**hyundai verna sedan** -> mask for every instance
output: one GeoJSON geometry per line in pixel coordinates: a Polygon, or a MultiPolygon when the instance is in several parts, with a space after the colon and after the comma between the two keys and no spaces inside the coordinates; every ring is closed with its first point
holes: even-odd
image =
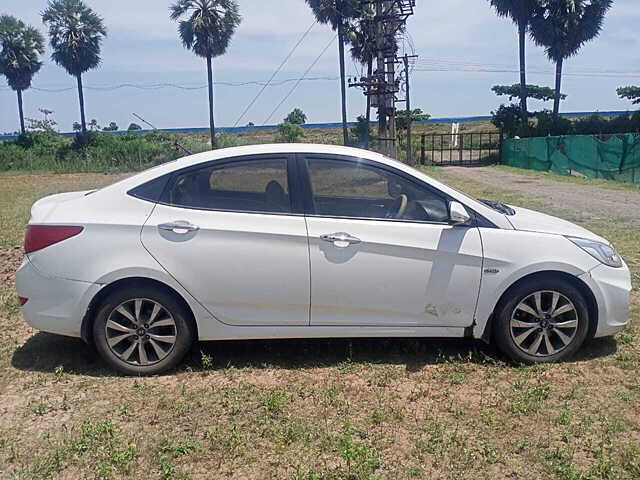
{"type": "Polygon", "coordinates": [[[334,146],[281,144],[223,149],[191,156],[145,171],[100,190],[52,195],[34,203],[26,234],[24,260],[17,274],[17,289],[25,320],[38,330],[82,338],[95,346],[108,365],[130,375],[156,374],[177,365],[196,340],[354,337],[470,337],[494,342],[509,358],[526,363],[562,361],[576,352],[587,338],[613,335],[627,324],[630,286],[630,272],[610,242],[572,223],[522,208],[474,199],[406,165],[369,151],[334,146]]]}

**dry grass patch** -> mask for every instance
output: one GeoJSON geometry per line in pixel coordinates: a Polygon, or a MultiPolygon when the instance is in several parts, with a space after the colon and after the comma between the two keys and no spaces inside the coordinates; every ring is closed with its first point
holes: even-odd
{"type": "MultiPolygon", "coordinates": [[[[498,478],[627,479],[640,478],[640,378],[640,343],[637,326],[640,315],[640,297],[633,293],[633,326],[614,339],[596,340],[586,347],[574,361],[558,365],[523,367],[507,363],[496,351],[478,342],[417,339],[307,340],[215,342],[198,345],[178,372],[151,378],[126,378],[105,369],[92,350],[77,340],[37,333],[23,323],[13,299],[13,271],[20,261],[19,245],[30,202],[47,192],[88,188],[114,179],[96,175],[57,176],[1,177],[3,199],[12,198],[12,204],[1,202],[0,213],[5,230],[0,251],[0,324],[0,478],[227,478],[346,479],[494,479],[498,478]]],[[[616,219],[582,223],[613,240],[632,266],[637,286],[639,277],[638,229],[616,219]]],[[[546,208],[543,204],[506,191],[450,178],[454,184],[480,196],[546,208]]],[[[571,220],[573,212],[553,211],[571,220]]]]}

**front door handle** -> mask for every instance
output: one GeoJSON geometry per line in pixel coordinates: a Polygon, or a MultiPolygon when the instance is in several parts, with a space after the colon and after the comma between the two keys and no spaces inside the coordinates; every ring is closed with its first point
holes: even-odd
{"type": "Polygon", "coordinates": [[[181,220],[177,220],[177,221],[165,223],[158,225],[159,229],[179,234],[185,234],[191,232],[199,231],[199,227],[187,221],[181,220]]]}
{"type": "Polygon", "coordinates": [[[326,234],[320,236],[321,240],[332,243],[337,247],[344,248],[350,245],[362,243],[360,239],[349,234],[344,232],[338,232],[340,233],[326,234]]]}

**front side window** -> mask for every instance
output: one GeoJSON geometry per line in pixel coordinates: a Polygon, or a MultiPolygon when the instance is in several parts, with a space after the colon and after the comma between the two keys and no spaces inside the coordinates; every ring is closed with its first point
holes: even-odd
{"type": "Polygon", "coordinates": [[[363,162],[316,158],[309,158],[307,162],[315,214],[322,216],[379,219],[391,219],[412,221],[447,222],[449,217],[447,200],[428,188],[385,169],[375,167],[363,162]]]}
{"type": "Polygon", "coordinates": [[[190,208],[265,213],[290,213],[291,209],[287,173],[287,158],[269,158],[259,160],[239,161],[219,166],[209,166],[179,174],[166,191],[163,201],[171,205],[190,208]]]}

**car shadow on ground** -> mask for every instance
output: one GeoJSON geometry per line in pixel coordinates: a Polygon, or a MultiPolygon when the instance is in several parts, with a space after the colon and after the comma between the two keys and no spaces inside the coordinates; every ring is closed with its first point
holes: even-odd
{"type": "MultiPolygon", "coordinates": [[[[259,369],[272,368],[288,370],[330,367],[349,362],[353,364],[375,364],[404,365],[408,372],[417,372],[427,365],[448,362],[468,362],[474,364],[500,364],[516,367],[491,345],[471,339],[437,339],[373,338],[339,339],[247,340],[206,342],[197,343],[180,366],[178,370],[219,370],[229,368],[252,368],[259,369]]],[[[14,351],[11,364],[18,370],[50,373],[62,366],[64,373],[101,377],[120,376],[103,363],[94,348],[77,339],[54,335],[40,332],[34,335],[14,351]]],[[[617,342],[612,338],[592,340],[582,348],[572,361],[583,362],[614,354],[617,350],[617,342]]]]}

